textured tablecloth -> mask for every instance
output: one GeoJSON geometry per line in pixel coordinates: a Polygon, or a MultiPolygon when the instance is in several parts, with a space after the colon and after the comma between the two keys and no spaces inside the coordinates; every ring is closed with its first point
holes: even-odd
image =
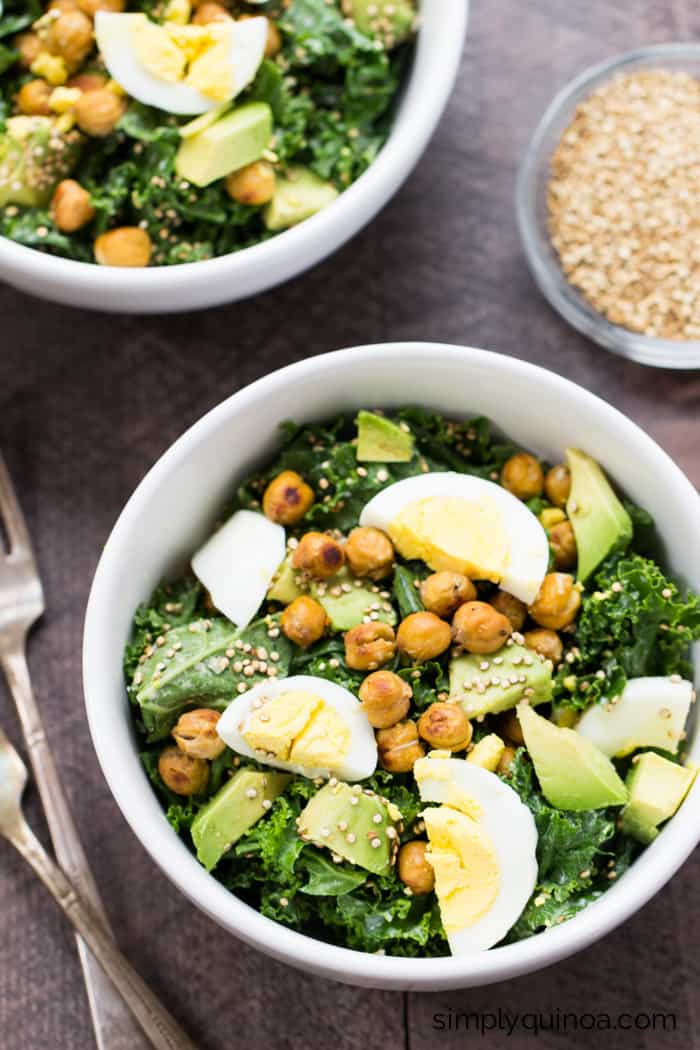
{"type": "MultiPolygon", "coordinates": [[[[112,801],[92,750],[82,705],[80,663],[82,617],[91,576],[114,518],[144,472],[179,433],[222,398],[274,367],[340,346],[409,337],[483,346],[537,362],[583,384],[622,408],[658,440],[698,484],[700,480],[699,436],[700,374],[648,370],[613,357],[570,331],[542,302],[527,272],[518,239],[512,201],[516,168],[529,134],[555,90],[586,65],[625,49],[651,42],[700,39],[700,9],[688,0],[637,3],[476,0],[458,87],[439,130],[413,177],[376,221],[328,262],[297,280],[246,303],[202,313],[160,318],[110,317],[49,305],[0,286],[0,439],[33,533],[46,589],[48,612],[31,640],[31,665],[50,740],[120,944],[203,1049],[366,1050],[465,1046],[466,1034],[437,1029],[460,1011],[674,1011],[677,1030],[542,1033],[536,1043],[544,1048],[604,1045],[607,1049],[697,1050],[699,1013],[700,857],[693,857],[673,881],[633,920],[584,953],[536,975],[481,990],[422,995],[362,991],[313,979],[271,961],[226,935],[180,896],[144,853],[112,801]]],[[[90,1050],[94,1045],[74,942],[56,909],[16,855],[0,843],[0,1045],[3,1050],[90,1050]]],[[[472,1035],[468,1043],[491,1048],[533,1046],[531,1033],[472,1035]]],[[[0,723],[18,740],[14,710],[0,687],[0,723]]],[[[35,827],[47,838],[35,793],[29,790],[27,810],[35,827]]]]}

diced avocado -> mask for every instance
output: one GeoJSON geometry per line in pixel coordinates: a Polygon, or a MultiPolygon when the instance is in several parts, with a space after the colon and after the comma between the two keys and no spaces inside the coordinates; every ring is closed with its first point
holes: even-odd
{"type": "Polygon", "coordinates": [[[381,598],[377,591],[373,591],[371,582],[357,587],[358,581],[345,569],[322,583],[311,582],[310,593],[323,607],[330,621],[332,631],[346,631],[363,622],[366,616],[376,613],[376,619],[394,626],[397,621],[396,614],[391,603],[381,598]]]}
{"type": "Polygon", "coordinates": [[[263,209],[263,220],[268,230],[279,231],[297,224],[309,218],[334,201],[338,196],[338,191],[332,183],[323,180],[309,169],[299,166],[294,166],[287,169],[285,176],[278,176],[273,198],[263,209]]]}
{"type": "Polygon", "coordinates": [[[392,47],[406,40],[411,34],[414,28],[416,17],[416,10],[410,0],[351,0],[352,17],[358,29],[363,32],[377,34],[387,47],[392,47]]]}
{"type": "Polygon", "coordinates": [[[578,560],[577,575],[579,580],[584,582],[613,549],[622,548],[632,539],[633,529],[631,518],[614,492],[598,463],[581,450],[570,448],[566,451],[567,462],[571,475],[571,487],[566,509],[575,534],[578,560]]]}
{"type": "Polygon", "coordinates": [[[658,826],[675,814],[694,782],[697,772],[697,768],[681,766],[653,752],[644,752],[635,757],[626,780],[629,799],[621,814],[622,830],[646,845],[658,835],[658,826]]]}
{"type": "Polygon", "coordinates": [[[361,410],[358,414],[356,421],[358,432],[356,456],[359,462],[409,462],[413,455],[413,435],[389,420],[366,410],[361,410]]]}
{"type": "Polygon", "coordinates": [[[178,175],[200,187],[206,186],[218,179],[258,159],[268,146],[272,132],[272,111],[266,103],[252,102],[240,106],[197,133],[183,139],[175,159],[175,169],[178,175]]]}
{"type": "Polygon", "coordinates": [[[519,645],[514,644],[505,646],[493,656],[466,654],[453,658],[450,662],[450,698],[457,700],[469,718],[498,713],[514,707],[525,698],[531,706],[550,700],[552,693],[552,675],[551,664],[534,651],[519,645]]]}
{"type": "Polygon", "coordinates": [[[288,554],[277,571],[267,592],[267,600],[277,602],[284,605],[288,605],[305,592],[296,582],[296,575],[292,567],[291,560],[292,555],[288,554]]]}
{"type": "Polygon", "coordinates": [[[265,772],[242,768],[199,810],[191,826],[191,836],[197,851],[197,858],[208,871],[212,870],[227,851],[240,838],[271,808],[266,803],[270,803],[284,790],[291,778],[289,774],[265,772]]]}
{"type": "Polygon", "coordinates": [[[83,139],[79,133],[74,131],[61,135],[53,118],[38,116],[16,116],[7,120],[6,131],[0,135],[0,207],[10,204],[32,207],[41,207],[47,204],[57,183],[71,172],[77,161],[83,139]]]}
{"type": "Polygon", "coordinates": [[[526,747],[532,760],[542,792],[551,805],[560,809],[580,811],[624,804],[627,800],[627,790],[612,763],[596,746],[571,729],[558,727],[537,713],[525,703],[520,703],[517,711],[526,747]]]}
{"type": "Polygon", "coordinates": [[[387,874],[391,866],[392,855],[399,841],[388,806],[374,793],[368,794],[357,785],[351,786],[343,782],[333,783],[329,782],[313,796],[297,819],[299,834],[321,848],[325,848],[364,869],[377,874],[387,874]]]}
{"type": "Polygon", "coordinates": [[[478,741],[467,755],[466,761],[494,773],[497,768],[505,750],[505,744],[503,739],[493,732],[478,741]]]}

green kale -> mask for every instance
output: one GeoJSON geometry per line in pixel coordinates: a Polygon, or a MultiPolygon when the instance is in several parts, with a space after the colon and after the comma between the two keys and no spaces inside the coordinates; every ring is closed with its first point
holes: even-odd
{"type": "Polygon", "coordinates": [[[199,610],[203,616],[205,609],[200,605],[203,595],[201,585],[194,576],[186,576],[174,582],[160,585],[151,596],[148,602],[142,603],[135,612],[131,636],[125,649],[124,664],[124,674],[127,687],[131,685],[145,649],[159,637],[166,626],[177,627],[194,620],[199,610]]]}
{"type": "Polygon", "coordinates": [[[415,574],[408,566],[397,565],[394,572],[393,583],[393,595],[402,619],[411,614],[422,611],[424,607],[420,597],[416,582],[424,573],[419,565],[415,574]]]}

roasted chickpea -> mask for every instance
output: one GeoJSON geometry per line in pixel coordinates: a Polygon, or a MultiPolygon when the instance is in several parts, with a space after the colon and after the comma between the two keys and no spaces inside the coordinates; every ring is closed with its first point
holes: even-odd
{"type": "Polygon", "coordinates": [[[512,626],[507,617],[487,603],[480,601],[470,601],[461,606],[454,615],[452,623],[452,636],[455,642],[470,652],[479,654],[495,652],[502,647],[512,631],[512,626]]]}
{"type": "Polygon", "coordinates": [[[383,768],[390,772],[399,773],[410,772],[413,768],[414,763],[425,755],[425,750],[418,737],[418,730],[415,723],[409,720],[400,722],[390,728],[380,729],[376,735],[380,761],[383,768]]]}
{"type": "Polygon", "coordinates": [[[554,560],[557,569],[564,570],[572,569],[576,565],[577,559],[577,547],[575,535],[571,523],[567,520],[553,526],[549,533],[549,541],[554,553],[554,560]]]}
{"type": "Polygon", "coordinates": [[[442,702],[434,702],[422,714],[418,722],[419,735],[433,748],[454,751],[462,751],[468,747],[472,738],[472,727],[463,710],[456,703],[442,702]]]}
{"type": "Polygon", "coordinates": [[[79,229],[91,220],[94,215],[94,209],[91,203],[90,194],[76,180],[66,179],[60,182],[56,188],[51,201],[51,213],[53,221],[57,228],[63,232],[72,233],[79,229]]]}
{"type": "Polygon", "coordinates": [[[503,614],[509,620],[514,631],[520,631],[527,617],[527,606],[514,596],[503,591],[499,590],[490,600],[490,604],[499,612],[503,614]]]}
{"type": "Polygon", "coordinates": [[[377,729],[389,728],[404,718],[408,712],[412,695],[412,690],[408,683],[391,671],[379,670],[367,676],[360,687],[359,696],[370,725],[377,729]]]}
{"type": "Polygon", "coordinates": [[[189,796],[201,794],[206,787],[209,777],[209,764],[203,759],[186,754],[176,746],[171,746],[164,749],[159,757],[158,768],[161,777],[167,787],[176,794],[189,796]]]}
{"type": "Polygon", "coordinates": [[[292,555],[292,568],[306,575],[318,579],[326,579],[334,575],[343,567],[345,559],[343,549],[337,540],[324,533],[313,531],[303,535],[292,555]]]}
{"type": "Polygon", "coordinates": [[[435,883],[434,870],[426,858],[427,842],[420,840],[412,840],[404,844],[401,848],[398,855],[397,866],[399,878],[411,891],[415,895],[424,895],[433,891],[435,883]]]}
{"type": "Polygon", "coordinates": [[[13,41],[13,46],[20,54],[19,63],[23,68],[28,69],[39,55],[43,48],[42,42],[37,33],[27,31],[17,35],[13,41]]]}
{"type": "Polygon", "coordinates": [[[553,664],[559,663],[563,654],[563,643],[555,631],[543,628],[539,628],[528,631],[524,634],[525,645],[529,648],[543,656],[547,660],[551,660],[553,664]]]}
{"type": "Polygon", "coordinates": [[[229,22],[233,21],[231,14],[225,8],[219,4],[214,2],[206,2],[197,8],[196,12],[192,19],[192,24],[203,25],[219,22],[229,22]]]}
{"type": "Polygon", "coordinates": [[[184,713],[179,719],[172,733],[178,747],[184,753],[195,758],[213,760],[223,753],[226,746],[223,740],[218,736],[216,727],[221,716],[219,712],[210,709],[202,708],[184,713]]]}
{"type": "Polygon", "coordinates": [[[236,201],[253,206],[261,206],[271,200],[274,194],[276,185],[276,177],[274,168],[268,161],[259,160],[245,166],[229,174],[225,180],[225,188],[229,196],[236,201]]]}
{"type": "Polygon", "coordinates": [[[273,521],[286,526],[297,524],[308,511],[314,500],[314,492],[298,473],[287,469],[278,475],[267,485],[263,495],[262,506],[265,516],[273,521]]]}
{"type": "Polygon", "coordinates": [[[528,500],[541,494],[543,490],[544,480],[542,468],[539,462],[535,457],[528,453],[521,452],[508,459],[501,470],[501,482],[504,487],[519,499],[528,500]]]}
{"type": "Polygon", "coordinates": [[[62,11],[59,15],[51,24],[44,40],[45,46],[50,53],[62,57],[69,69],[77,69],[82,63],[93,46],[93,29],[91,19],[80,10],[76,8],[62,11]]]}
{"type": "Polygon", "coordinates": [[[124,11],[126,6],[126,0],[78,0],[79,7],[89,18],[94,18],[98,11],[103,11],[115,13],[119,13],[124,11]]]}
{"type": "Polygon", "coordinates": [[[506,745],[499,760],[496,772],[497,771],[500,775],[508,774],[516,755],[516,749],[506,745]]]}
{"type": "Polygon", "coordinates": [[[471,581],[464,575],[448,571],[442,571],[431,574],[422,581],[420,587],[420,594],[423,604],[427,610],[444,619],[449,619],[461,604],[475,599],[477,595],[476,589],[471,581]]]}
{"type": "Polygon", "coordinates": [[[524,739],[520,723],[515,710],[509,710],[500,715],[498,721],[500,735],[506,740],[509,745],[514,745],[517,747],[524,745],[524,739]]]}
{"type": "Polygon", "coordinates": [[[108,82],[107,77],[100,73],[96,72],[86,72],[77,74],[69,79],[67,83],[67,87],[77,88],[85,93],[105,88],[108,82]]]}
{"type": "Polygon", "coordinates": [[[83,93],[75,104],[74,113],[77,124],[82,131],[93,137],[105,137],[111,133],[122,116],[125,107],[123,100],[106,87],[83,93]]]}
{"type": "Polygon", "coordinates": [[[384,578],[392,572],[394,561],[394,548],[389,538],[379,529],[372,527],[358,527],[351,532],[345,546],[345,557],[351,571],[355,576],[368,577],[376,581],[384,578]]]}
{"type": "Polygon", "coordinates": [[[572,576],[566,573],[556,572],[546,575],[535,602],[529,608],[530,615],[540,626],[554,630],[559,630],[573,623],[581,604],[581,595],[572,576]]]}
{"type": "Polygon", "coordinates": [[[551,503],[558,507],[562,508],[565,506],[570,494],[571,484],[571,476],[569,468],[564,464],[558,464],[550,468],[546,475],[544,482],[544,488],[545,494],[551,503]]]}
{"type": "Polygon", "coordinates": [[[398,629],[396,640],[399,651],[415,663],[419,663],[433,659],[443,653],[451,645],[451,630],[449,624],[431,612],[423,611],[411,614],[402,621],[398,629]]]}
{"type": "Polygon", "coordinates": [[[376,621],[368,623],[362,623],[350,629],[344,637],[346,663],[351,669],[368,671],[375,670],[388,662],[394,657],[396,650],[396,643],[394,630],[389,624],[376,621]]]}
{"type": "Polygon", "coordinates": [[[23,114],[49,116],[51,112],[49,101],[52,89],[48,83],[41,79],[36,79],[27,82],[21,87],[17,95],[16,100],[18,107],[23,114]]]}
{"type": "Polygon", "coordinates": [[[98,264],[103,265],[130,267],[146,267],[150,259],[152,244],[148,233],[138,227],[120,227],[98,236],[94,243],[94,255],[98,264]]]}
{"type": "Polygon", "coordinates": [[[73,10],[79,10],[79,5],[77,0],[51,0],[47,10],[56,10],[62,12],[73,10]]]}
{"type": "Polygon", "coordinates": [[[328,619],[324,609],[319,602],[308,596],[300,596],[284,609],[281,619],[281,629],[287,638],[302,648],[306,648],[320,639],[326,630],[328,619]]]}

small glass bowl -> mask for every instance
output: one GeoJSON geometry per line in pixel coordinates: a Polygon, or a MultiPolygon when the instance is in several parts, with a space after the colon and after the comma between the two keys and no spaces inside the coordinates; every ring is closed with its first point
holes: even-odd
{"type": "Polygon", "coordinates": [[[591,306],[567,279],[548,236],[546,196],[550,161],[562,133],[572,120],[577,105],[618,72],[654,68],[685,72],[700,78],[700,44],[669,44],[647,47],[624,53],[586,70],[557,94],[543,116],[530,142],[518,175],[516,195],[517,220],[528,263],[536,283],[549,303],[568,323],[597,343],[617,354],[646,365],[675,369],[700,369],[700,342],[662,339],[639,334],[611,323],[591,306]]]}

